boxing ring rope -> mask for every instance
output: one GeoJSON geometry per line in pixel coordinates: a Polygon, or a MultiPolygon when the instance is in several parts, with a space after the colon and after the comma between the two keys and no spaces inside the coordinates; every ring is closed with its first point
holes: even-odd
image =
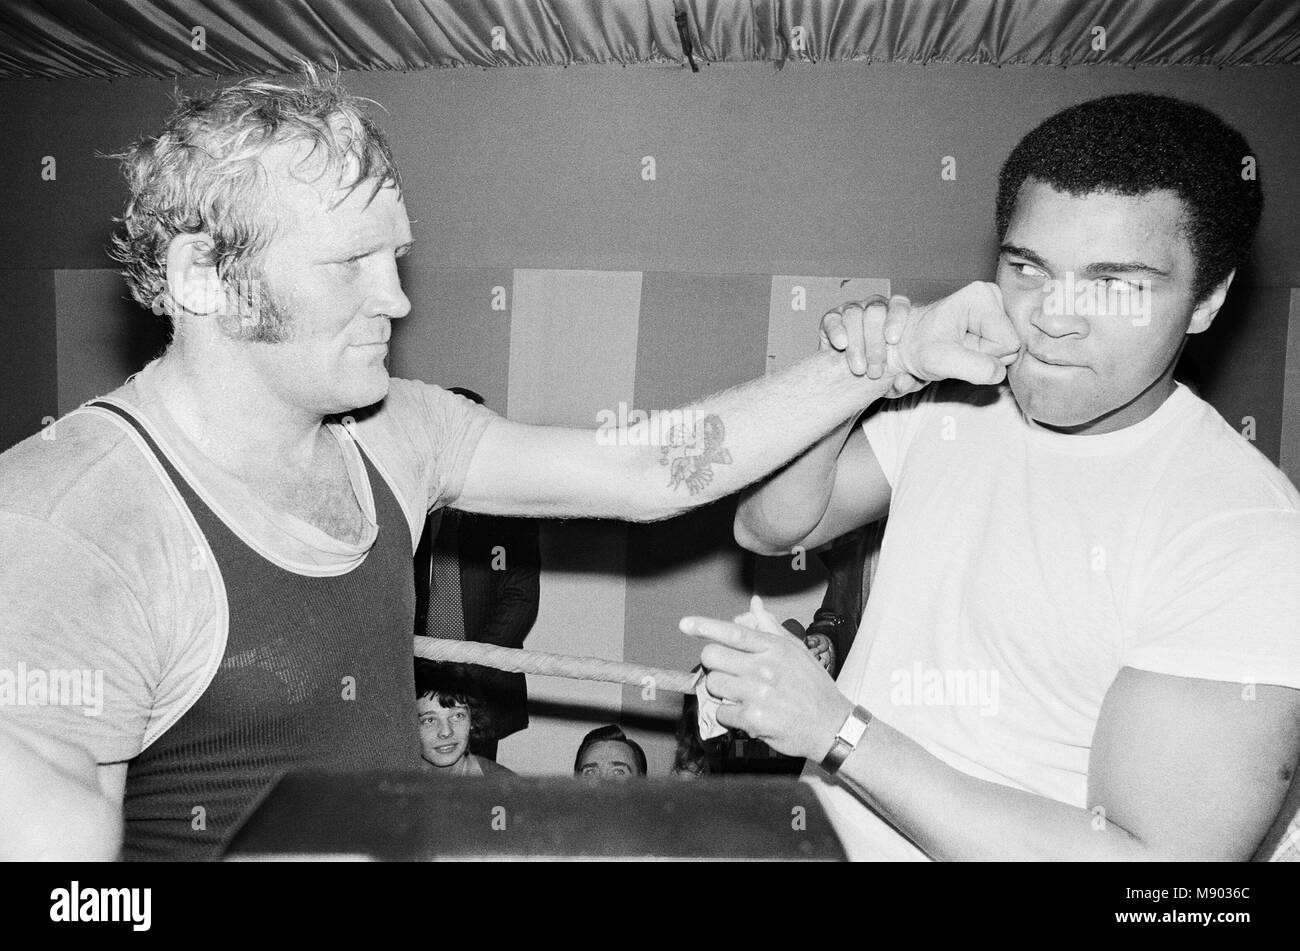
{"type": "Polygon", "coordinates": [[[695,691],[700,672],[683,672],[587,657],[501,647],[482,643],[418,636],[414,636],[414,652],[416,656],[435,661],[477,664],[500,670],[572,679],[645,686],[686,694],[695,691]]]}

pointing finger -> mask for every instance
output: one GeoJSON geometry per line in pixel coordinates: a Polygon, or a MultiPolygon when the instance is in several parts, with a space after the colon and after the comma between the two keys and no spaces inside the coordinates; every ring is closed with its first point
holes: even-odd
{"type": "Polygon", "coordinates": [[[731,647],[744,652],[756,653],[765,649],[767,645],[766,635],[750,628],[722,620],[696,616],[689,616],[681,620],[679,628],[684,633],[731,647]]]}

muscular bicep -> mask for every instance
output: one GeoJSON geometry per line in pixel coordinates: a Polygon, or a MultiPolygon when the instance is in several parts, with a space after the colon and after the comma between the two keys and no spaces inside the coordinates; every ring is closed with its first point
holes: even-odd
{"type": "Polygon", "coordinates": [[[861,526],[878,520],[887,514],[891,496],[891,487],[867,438],[860,427],[855,427],[837,459],[832,489],[827,507],[821,519],[801,544],[806,549],[815,548],[861,526]]]}
{"type": "Polygon", "coordinates": [[[1283,805],[1300,753],[1300,691],[1285,687],[1252,685],[1169,676],[1124,667],[1106,695],[1094,735],[1089,766],[1088,808],[1137,837],[1159,858],[1245,861],[1252,856],[1283,805]]]}

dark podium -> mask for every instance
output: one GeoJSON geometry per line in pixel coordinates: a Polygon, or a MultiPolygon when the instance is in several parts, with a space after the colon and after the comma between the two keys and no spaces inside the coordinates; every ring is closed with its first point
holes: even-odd
{"type": "Polygon", "coordinates": [[[224,855],[227,860],[347,859],[393,861],[477,860],[845,860],[845,853],[811,787],[789,778],[729,777],[691,780],[659,779],[600,783],[561,777],[467,778],[441,781],[419,772],[313,773],[289,773],[274,786],[232,836],[224,855]]]}

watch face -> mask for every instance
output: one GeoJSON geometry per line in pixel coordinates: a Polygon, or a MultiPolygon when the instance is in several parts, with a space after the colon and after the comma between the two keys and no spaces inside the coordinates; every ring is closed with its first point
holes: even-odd
{"type": "Polygon", "coordinates": [[[834,774],[853,751],[864,735],[871,719],[870,713],[860,706],[856,706],[852,711],[837,735],[831,748],[824,758],[821,767],[829,773],[834,774]]]}
{"type": "Polygon", "coordinates": [[[855,747],[865,733],[869,720],[869,714],[864,718],[862,709],[856,707],[840,732],[840,736],[844,738],[849,743],[855,747]]]}

